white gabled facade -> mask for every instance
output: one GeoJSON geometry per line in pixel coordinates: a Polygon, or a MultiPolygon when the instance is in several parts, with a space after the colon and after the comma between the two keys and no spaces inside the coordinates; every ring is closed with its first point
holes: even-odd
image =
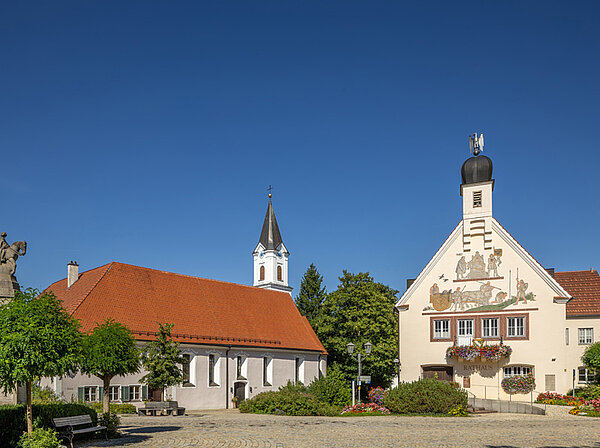
{"type": "Polygon", "coordinates": [[[401,364],[400,381],[410,381],[423,377],[436,377],[455,381],[478,397],[509,399],[501,387],[502,378],[511,375],[530,372],[535,376],[537,392],[550,390],[565,393],[572,387],[573,369],[581,369],[580,357],[587,344],[578,344],[575,328],[581,323],[594,329],[592,333],[600,334],[600,316],[585,321],[577,321],[567,316],[567,303],[573,298],[500,224],[492,215],[492,197],[494,182],[491,178],[491,161],[482,169],[480,159],[473,157],[463,164],[463,184],[460,189],[463,199],[463,218],[430,261],[407,289],[395,306],[399,312],[399,357],[401,364]],[[488,361],[481,357],[468,361],[446,356],[447,349],[455,345],[469,345],[473,343],[486,345],[501,344],[511,346],[512,354],[497,361],[488,361]]]}

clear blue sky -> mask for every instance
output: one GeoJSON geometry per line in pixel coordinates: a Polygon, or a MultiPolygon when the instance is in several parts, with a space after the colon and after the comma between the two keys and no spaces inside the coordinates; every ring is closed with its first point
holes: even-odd
{"type": "Polygon", "coordinates": [[[495,162],[494,216],[545,266],[565,270],[600,268],[599,134],[600,124],[600,2],[488,2],[268,1],[175,2],[79,1],[3,2],[0,13],[0,139],[2,175],[0,227],[11,241],[27,239],[29,252],[19,263],[17,275],[21,285],[41,288],[66,275],[66,262],[75,258],[84,270],[115,261],[245,284],[252,283],[252,252],[257,242],[267,205],[266,188],[272,183],[274,207],[285,242],[290,251],[290,284],[298,291],[301,275],[314,261],[332,291],[342,270],[369,271],[377,280],[404,291],[406,278],[416,276],[461,218],[460,165],[469,156],[467,135],[484,131],[487,155],[495,162]]]}

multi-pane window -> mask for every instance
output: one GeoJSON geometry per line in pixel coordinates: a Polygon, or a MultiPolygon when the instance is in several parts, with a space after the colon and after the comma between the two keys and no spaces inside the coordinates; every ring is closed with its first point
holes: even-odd
{"type": "Polygon", "coordinates": [[[120,386],[110,386],[109,392],[109,396],[111,401],[118,401],[119,399],[119,392],[120,386]]]}
{"type": "Polygon", "coordinates": [[[209,354],[208,359],[208,376],[209,386],[217,386],[219,385],[217,381],[216,382],[217,376],[218,358],[216,354],[212,353],[214,354],[209,354]]]}
{"type": "Polygon", "coordinates": [[[525,337],[525,317],[507,317],[507,337],[525,337]]]}
{"type": "Polygon", "coordinates": [[[182,356],[185,360],[182,365],[183,383],[185,385],[190,383],[190,371],[191,355],[187,354],[183,354],[182,356]]]}
{"type": "Polygon", "coordinates": [[[498,318],[483,318],[482,321],[482,335],[484,338],[497,337],[499,333],[498,328],[498,318]]]}
{"type": "Polygon", "coordinates": [[[98,387],[96,386],[88,386],[84,387],[84,401],[89,402],[94,402],[98,400],[98,387]]]}
{"type": "Polygon", "coordinates": [[[295,358],[295,374],[294,378],[296,383],[300,382],[304,383],[304,363],[302,358],[295,358]]]}
{"type": "Polygon", "coordinates": [[[511,377],[519,375],[523,375],[531,373],[531,367],[527,366],[506,366],[508,367],[504,367],[504,377],[511,377]]]}
{"type": "Polygon", "coordinates": [[[458,345],[468,345],[472,344],[472,340],[474,335],[474,323],[473,319],[459,319],[458,322],[458,345]]]}
{"type": "Polygon", "coordinates": [[[593,376],[589,370],[587,368],[583,367],[579,367],[578,370],[578,382],[581,383],[588,383],[593,381],[593,376]]]}
{"type": "Polygon", "coordinates": [[[263,357],[263,386],[267,387],[272,386],[272,370],[273,372],[272,365],[273,359],[270,357],[267,356],[263,357]]]}
{"type": "Polygon", "coordinates": [[[434,338],[436,339],[440,339],[444,338],[446,339],[450,337],[450,330],[449,332],[450,324],[449,326],[450,322],[449,320],[434,320],[434,338]]]}
{"type": "Polygon", "coordinates": [[[245,369],[246,357],[239,354],[236,358],[236,367],[237,379],[240,380],[245,380],[247,379],[245,375],[245,369]]]}
{"type": "Polygon", "coordinates": [[[129,386],[130,398],[130,400],[134,401],[135,400],[140,400],[140,385],[131,385],[133,386],[129,386]]]}
{"type": "Polygon", "coordinates": [[[593,342],[593,328],[579,328],[578,331],[578,336],[579,344],[582,345],[592,344],[593,342]]]}

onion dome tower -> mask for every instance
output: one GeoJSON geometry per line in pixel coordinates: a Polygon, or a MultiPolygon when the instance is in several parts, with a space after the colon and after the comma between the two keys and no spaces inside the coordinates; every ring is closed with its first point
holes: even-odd
{"type": "Polygon", "coordinates": [[[466,253],[491,249],[493,247],[491,226],[492,210],[492,194],[494,186],[494,179],[492,179],[493,167],[491,159],[481,154],[484,145],[483,134],[477,135],[476,133],[469,137],[470,148],[473,155],[464,162],[461,169],[462,182],[460,191],[463,198],[463,249],[466,253]]]}

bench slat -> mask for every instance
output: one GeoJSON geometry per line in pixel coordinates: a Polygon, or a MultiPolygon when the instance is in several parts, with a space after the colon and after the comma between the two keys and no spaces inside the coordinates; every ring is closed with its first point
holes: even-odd
{"type": "Polygon", "coordinates": [[[102,430],[107,429],[106,427],[102,426],[96,426],[96,427],[73,430],[73,434],[79,434],[91,432],[96,432],[102,430]]]}
{"type": "Polygon", "coordinates": [[[56,427],[69,426],[81,425],[86,424],[93,424],[90,416],[86,414],[86,415],[68,417],[52,418],[53,422],[56,427]]]}

